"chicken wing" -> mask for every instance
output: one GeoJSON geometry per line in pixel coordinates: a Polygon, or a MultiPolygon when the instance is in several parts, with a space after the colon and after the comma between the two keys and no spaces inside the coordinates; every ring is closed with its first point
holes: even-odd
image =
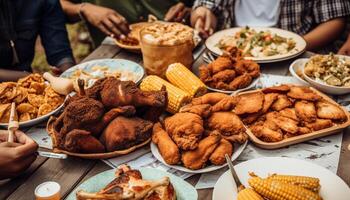
{"type": "Polygon", "coordinates": [[[100,153],[105,152],[105,148],[102,143],[93,136],[90,132],[83,130],[78,129],[74,129],[67,134],[65,138],[64,148],[67,150],[71,152],[88,153],[100,153]]]}
{"type": "Polygon", "coordinates": [[[335,120],[342,120],[340,121],[346,120],[347,117],[345,113],[340,107],[328,102],[324,101],[320,101],[316,103],[317,111],[317,115],[319,118],[335,120]]]}
{"type": "Polygon", "coordinates": [[[199,76],[202,82],[203,81],[204,83],[208,83],[212,81],[212,78],[211,73],[207,66],[203,65],[199,67],[199,76]]]}
{"type": "Polygon", "coordinates": [[[196,114],[204,118],[206,118],[211,114],[212,110],[212,108],[210,104],[203,104],[195,105],[189,104],[182,107],[179,112],[182,113],[188,112],[191,113],[196,114]]]}
{"type": "Polygon", "coordinates": [[[300,119],[306,122],[314,122],[316,119],[317,118],[316,111],[314,104],[314,103],[306,101],[299,101],[295,103],[295,108],[296,114],[298,117],[300,119]]]}
{"type": "Polygon", "coordinates": [[[264,95],[264,100],[263,107],[261,111],[262,113],[266,113],[269,109],[271,106],[275,101],[277,99],[279,95],[276,93],[269,93],[264,95]]]}
{"type": "Polygon", "coordinates": [[[333,125],[332,121],[328,119],[316,119],[316,121],[309,123],[305,123],[306,127],[310,128],[311,130],[316,131],[330,127],[333,125]]]}
{"type": "Polygon", "coordinates": [[[212,78],[213,82],[228,82],[234,79],[236,75],[235,71],[231,69],[228,69],[221,71],[213,75],[212,78]]]}
{"type": "Polygon", "coordinates": [[[240,132],[240,133],[233,135],[228,136],[222,135],[221,134],[222,138],[223,138],[231,142],[232,143],[238,143],[242,144],[246,142],[248,139],[248,134],[247,136],[246,132],[240,132]]]}
{"type": "Polygon", "coordinates": [[[233,153],[233,145],[227,140],[223,138],[222,138],[218,146],[214,151],[209,158],[210,162],[215,165],[222,165],[226,163],[225,154],[228,154],[229,157],[231,157],[233,153]]]}
{"type": "Polygon", "coordinates": [[[221,134],[226,136],[238,134],[243,131],[245,130],[243,125],[241,121],[237,115],[232,112],[215,112],[208,118],[208,122],[207,125],[210,130],[216,130],[220,132],[221,134]]]}
{"type": "Polygon", "coordinates": [[[278,95],[277,99],[271,106],[272,109],[276,111],[279,111],[285,108],[292,106],[293,104],[288,98],[286,95],[285,95],[282,94],[278,95]]]}
{"type": "Polygon", "coordinates": [[[234,96],[236,97],[230,96],[228,96],[224,98],[217,103],[212,107],[212,112],[224,111],[228,111],[232,110],[237,103],[238,101],[238,97],[234,96]]]}
{"type": "Polygon", "coordinates": [[[283,140],[283,135],[281,131],[279,130],[275,131],[264,125],[258,124],[256,125],[254,125],[250,128],[252,132],[255,136],[263,141],[268,142],[277,142],[283,140]]]}
{"type": "Polygon", "coordinates": [[[244,88],[250,85],[252,81],[252,78],[248,73],[244,73],[246,74],[243,74],[239,76],[238,76],[229,83],[229,89],[231,90],[235,90],[239,89],[244,88]]]}
{"type": "Polygon", "coordinates": [[[321,96],[320,96],[314,92],[314,91],[307,87],[301,86],[294,86],[292,87],[291,87],[289,92],[286,94],[290,97],[295,98],[293,99],[298,99],[310,101],[316,101],[321,99],[321,96]]]}
{"type": "Polygon", "coordinates": [[[241,75],[246,73],[250,75],[253,78],[255,78],[259,76],[260,74],[260,65],[255,62],[251,60],[249,60],[239,59],[233,66],[238,75],[241,75]]]}
{"type": "Polygon", "coordinates": [[[280,86],[276,86],[265,88],[262,90],[264,93],[286,93],[290,90],[290,86],[286,85],[278,85],[280,86]]]}
{"type": "Polygon", "coordinates": [[[212,71],[212,74],[215,74],[224,70],[229,69],[233,69],[233,64],[230,58],[226,56],[220,56],[211,63],[209,64],[212,71]]]}
{"type": "Polygon", "coordinates": [[[179,163],[181,158],[180,154],[179,149],[175,143],[172,140],[162,127],[162,126],[158,121],[153,127],[153,131],[152,140],[158,147],[160,153],[165,162],[170,165],[177,164],[179,163]]]}
{"type": "Polygon", "coordinates": [[[185,167],[194,170],[203,168],[211,155],[220,143],[221,137],[219,133],[214,131],[209,136],[205,138],[200,141],[197,148],[191,151],[184,151],[182,155],[182,161],[185,167]]]}
{"type": "Polygon", "coordinates": [[[192,150],[197,148],[199,140],[200,140],[204,131],[202,118],[198,115],[191,113],[176,113],[176,114],[172,116],[165,119],[165,130],[181,150],[192,150]]]}
{"type": "Polygon", "coordinates": [[[261,92],[253,92],[255,93],[250,93],[241,95],[240,94],[239,99],[235,108],[235,113],[239,115],[245,114],[248,113],[254,113],[259,112],[262,108],[264,100],[264,94],[261,92]]]}
{"type": "Polygon", "coordinates": [[[214,93],[208,93],[200,97],[194,98],[191,103],[192,105],[207,104],[214,105],[220,101],[224,98],[229,97],[229,95],[221,93],[217,93],[213,92],[214,93]]]}
{"type": "Polygon", "coordinates": [[[299,119],[296,114],[295,108],[286,108],[280,111],[279,112],[280,115],[294,120],[297,121],[299,121],[299,119]]]}

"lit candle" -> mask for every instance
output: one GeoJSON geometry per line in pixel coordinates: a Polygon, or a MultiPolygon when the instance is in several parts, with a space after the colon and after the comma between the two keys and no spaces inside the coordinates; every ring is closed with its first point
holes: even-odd
{"type": "Polygon", "coordinates": [[[36,187],[35,192],[35,194],[36,200],[60,200],[60,186],[59,184],[55,182],[49,181],[50,182],[46,182],[42,183],[36,187]]]}

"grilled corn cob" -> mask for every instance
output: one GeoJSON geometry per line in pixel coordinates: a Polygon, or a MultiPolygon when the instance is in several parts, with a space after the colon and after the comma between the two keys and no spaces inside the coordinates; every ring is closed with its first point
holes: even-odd
{"type": "Polygon", "coordinates": [[[140,89],[144,91],[156,91],[161,90],[163,84],[166,88],[168,96],[167,111],[172,113],[176,113],[183,106],[191,101],[191,99],[190,95],[186,92],[180,89],[168,82],[159,77],[154,75],[150,75],[143,79],[143,80],[140,85],[140,89]]]}
{"type": "Polygon", "coordinates": [[[247,188],[242,190],[238,193],[237,198],[237,200],[264,200],[261,196],[252,189],[251,188],[247,188]]]}
{"type": "Polygon", "coordinates": [[[207,91],[205,84],[196,76],[188,69],[183,65],[180,63],[175,63],[170,65],[169,65],[166,71],[166,77],[169,81],[169,82],[173,84],[179,88],[187,92],[193,97],[201,96],[202,95],[206,93],[207,91]]]}
{"type": "Polygon", "coordinates": [[[263,179],[259,177],[253,177],[248,180],[249,185],[258,193],[264,197],[269,199],[270,200],[322,200],[322,198],[317,194],[300,186],[295,185],[275,180],[267,179],[263,179]]]}
{"type": "Polygon", "coordinates": [[[273,174],[269,176],[268,175],[267,179],[272,180],[276,180],[291,184],[298,185],[312,191],[317,192],[320,190],[320,186],[319,179],[317,178],[311,177],[299,176],[283,175],[273,174]]]}

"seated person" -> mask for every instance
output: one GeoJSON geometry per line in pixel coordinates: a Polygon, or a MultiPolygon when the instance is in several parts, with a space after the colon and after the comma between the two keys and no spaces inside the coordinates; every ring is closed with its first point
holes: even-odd
{"type": "Polygon", "coordinates": [[[53,72],[60,73],[71,67],[75,63],[65,27],[65,19],[60,5],[59,0],[31,1],[30,3],[24,0],[0,0],[0,75],[0,81],[14,81],[29,74],[32,70],[31,65],[34,57],[36,40],[39,34],[44,47],[48,63],[54,67],[53,72]]]}
{"type": "Polygon", "coordinates": [[[104,39],[106,35],[116,37],[123,37],[128,34],[129,30],[128,23],[134,23],[142,21],[147,21],[149,13],[160,19],[164,19],[166,21],[171,21],[184,22],[186,17],[189,17],[191,8],[185,6],[192,6],[192,0],[187,0],[180,2],[176,0],[106,0],[98,1],[92,0],[81,3],[76,3],[82,1],[70,0],[60,0],[64,11],[69,21],[74,22],[84,19],[88,24],[89,30],[92,38],[95,44],[99,44],[104,39]]]}
{"type": "MultiPolygon", "coordinates": [[[[191,22],[192,26],[199,30],[204,37],[208,37],[217,28],[228,28],[234,26],[257,26],[276,27],[294,32],[303,36],[307,43],[307,50],[316,50],[323,49],[337,39],[342,32],[345,26],[345,17],[350,15],[350,2],[347,0],[313,0],[309,1],[303,0],[270,0],[237,0],[233,1],[225,0],[196,0],[193,7],[193,11],[191,15],[191,22]]],[[[335,51],[336,47],[332,45],[329,50],[335,51]]]]}
{"type": "Polygon", "coordinates": [[[38,146],[33,140],[20,131],[16,131],[15,134],[16,142],[11,143],[7,142],[8,134],[8,130],[0,130],[0,179],[13,178],[20,175],[22,173],[35,161],[36,157],[36,153],[38,146]]]}
{"type": "Polygon", "coordinates": [[[338,53],[338,54],[350,56],[350,32],[346,41],[339,50],[338,53]]]}

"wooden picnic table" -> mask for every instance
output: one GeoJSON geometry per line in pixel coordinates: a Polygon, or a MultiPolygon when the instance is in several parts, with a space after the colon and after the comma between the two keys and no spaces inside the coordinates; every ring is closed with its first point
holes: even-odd
{"type": "MultiPolygon", "coordinates": [[[[72,157],[64,160],[40,157],[38,157],[28,170],[21,176],[11,180],[0,181],[0,199],[23,200],[35,199],[34,196],[34,189],[41,183],[47,181],[57,181],[61,186],[61,193],[62,199],[65,199],[77,186],[90,177],[111,168],[100,160],[88,160],[72,157]]],[[[105,58],[121,58],[130,60],[142,64],[142,55],[128,52],[119,48],[114,45],[102,44],[83,61],[105,58]]],[[[350,143],[350,128],[348,128],[344,131],[337,174],[350,186],[350,150],[347,148],[350,143]]],[[[294,59],[291,60],[269,64],[261,64],[262,73],[289,76],[288,68],[290,64],[294,59]]],[[[204,47],[200,47],[194,52],[195,61],[193,66],[195,67],[204,63],[201,56],[205,49],[204,47]]],[[[198,190],[199,198],[201,200],[208,200],[212,199],[212,189],[204,189],[202,190],[198,190]]],[[[201,175],[196,175],[187,179],[185,179],[193,185],[195,185],[201,175]]],[[[311,56],[308,52],[301,55],[305,57],[311,56]]]]}

